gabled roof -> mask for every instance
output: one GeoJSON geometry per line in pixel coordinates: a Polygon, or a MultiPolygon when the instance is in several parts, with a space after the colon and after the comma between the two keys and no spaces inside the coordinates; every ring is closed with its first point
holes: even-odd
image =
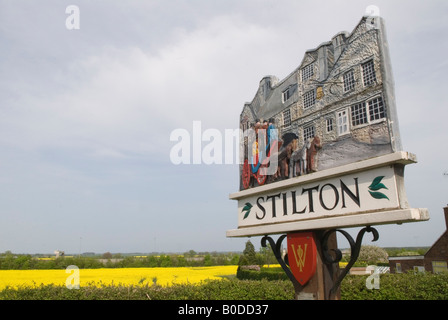
{"type": "MultiPolygon", "coordinates": [[[[367,18],[363,16],[351,33],[344,31],[339,32],[329,41],[323,42],[318,46],[316,48],[307,50],[304,55],[299,66],[297,67],[283,79],[279,81],[275,76],[266,76],[262,78],[258,89],[254,97],[251,102],[246,102],[245,106],[249,105],[253,114],[257,117],[264,118],[269,118],[279,112],[278,107],[275,103],[271,102],[270,100],[280,101],[278,96],[282,93],[276,92],[280,88],[288,85],[288,82],[293,82],[297,83],[297,76],[300,69],[313,62],[317,61],[319,48],[328,47],[332,52],[334,44],[333,40],[337,37],[343,36],[344,42],[341,54],[334,61],[333,66],[336,66],[336,62],[342,55],[345,50],[345,45],[351,42],[352,37],[356,38],[360,33],[360,28],[364,23],[367,18]],[[263,93],[262,86],[266,80],[270,83],[269,91],[265,97],[260,97],[263,93]]],[[[328,71],[327,77],[331,74],[328,71]]]]}
{"type": "MultiPolygon", "coordinates": [[[[429,256],[433,253],[433,251],[437,249],[438,247],[443,245],[442,241],[446,238],[447,239],[445,240],[448,244],[448,230],[447,230],[439,237],[425,254],[425,258],[429,256]]],[[[446,247],[446,257],[448,260],[448,247],[446,247]]]]}

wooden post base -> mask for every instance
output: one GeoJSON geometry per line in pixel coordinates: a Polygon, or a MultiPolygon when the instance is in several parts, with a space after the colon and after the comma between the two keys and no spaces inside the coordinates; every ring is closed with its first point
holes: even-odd
{"type": "MultiPolygon", "coordinates": [[[[340,300],[340,291],[339,289],[332,295],[331,290],[338,276],[339,268],[337,263],[329,265],[324,263],[322,249],[319,239],[321,239],[325,231],[321,230],[313,231],[316,240],[317,252],[316,260],[317,259],[316,271],[314,275],[307,283],[302,286],[295,286],[295,300],[340,300]]],[[[337,249],[337,243],[336,234],[331,234],[328,243],[328,249],[337,249]]],[[[291,257],[287,258],[291,260],[291,257]]]]}

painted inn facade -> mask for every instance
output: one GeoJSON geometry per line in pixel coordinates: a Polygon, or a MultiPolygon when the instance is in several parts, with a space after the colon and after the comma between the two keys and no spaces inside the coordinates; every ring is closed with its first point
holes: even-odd
{"type": "MultiPolygon", "coordinates": [[[[280,138],[291,133],[297,141],[297,150],[316,136],[320,138],[320,148],[317,153],[316,171],[318,171],[401,150],[390,62],[385,32],[382,20],[378,18],[363,17],[351,33],[341,32],[335,35],[330,41],[320,44],[316,49],[308,50],[297,68],[281,81],[274,76],[266,76],[260,81],[259,88],[253,100],[244,105],[240,118],[240,128],[244,133],[258,121],[273,119],[280,138]]],[[[248,149],[247,141],[241,143],[242,148],[248,149]]],[[[282,178],[288,178],[295,175],[288,173],[282,178]]],[[[242,154],[247,154],[247,150],[241,150],[242,154]]]]}

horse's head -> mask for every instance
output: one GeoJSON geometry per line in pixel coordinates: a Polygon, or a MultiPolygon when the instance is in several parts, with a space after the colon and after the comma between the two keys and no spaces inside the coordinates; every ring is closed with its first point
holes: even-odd
{"type": "Polygon", "coordinates": [[[294,152],[295,151],[299,149],[298,139],[294,139],[293,141],[292,139],[291,146],[292,144],[291,148],[294,152]]]}
{"type": "Polygon", "coordinates": [[[308,139],[305,141],[304,148],[309,149],[311,146],[311,141],[312,140],[308,139]]]}

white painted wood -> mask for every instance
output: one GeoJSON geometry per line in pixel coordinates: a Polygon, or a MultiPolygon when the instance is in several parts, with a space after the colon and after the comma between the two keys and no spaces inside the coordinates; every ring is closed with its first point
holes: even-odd
{"type": "Polygon", "coordinates": [[[342,216],[310,220],[258,226],[228,230],[226,234],[229,237],[262,236],[272,234],[277,234],[291,232],[309,230],[336,228],[344,228],[379,225],[386,224],[397,224],[413,222],[425,221],[429,219],[429,213],[427,209],[421,208],[413,208],[409,209],[395,210],[360,214],[353,216],[342,216]]]}
{"type": "Polygon", "coordinates": [[[415,155],[407,152],[394,153],[290,179],[238,192],[230,195],[230,199],[238,200],[238,229],[227,231],[227,237],[235,237],[261,235],[306,230],[349,227],[422,221],[429,220],[429,215],[427,209],[415,209],[409,208],[405,192],[403,174],[405,165],[417,162],[415,155]],[[380,179],[380,185],[376,184],[377,188],[372,188],[373,182],[380,179]],[[380,192],[383,197],[377,197],[380,192]]]}

